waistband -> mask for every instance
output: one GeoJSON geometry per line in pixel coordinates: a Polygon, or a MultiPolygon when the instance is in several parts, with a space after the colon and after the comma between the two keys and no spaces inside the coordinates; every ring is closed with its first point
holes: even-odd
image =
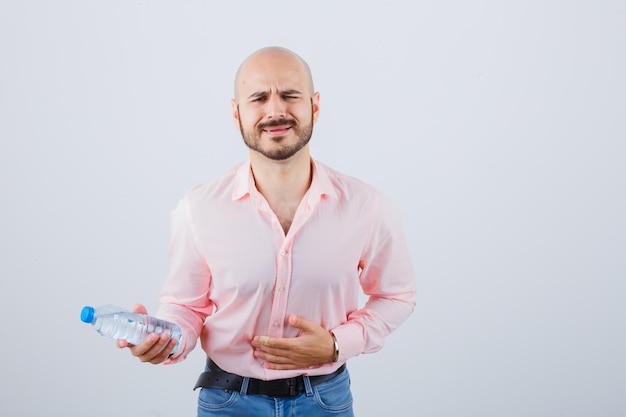
{"type": "MultiPolygon", "coordinates": [[[[296,396],[306,391],[304,376],[298,376],[296,377],[266,381],[253,378],[248,378],[248,385],[245,394],[262,395],[273,397],[296,396]]],[[[194,390],[198,388],[215,388],[234,391],[241,391],[245,377],[224,371],[208,357],[207,364],[209,371],[201,374],[196,383],[194,390]]],[[[346,369],[346,365],[344,364],[331,374],[316,376],[309,376],[310,385],[315,386],[331,380],[340,374],[346,369]]]]}

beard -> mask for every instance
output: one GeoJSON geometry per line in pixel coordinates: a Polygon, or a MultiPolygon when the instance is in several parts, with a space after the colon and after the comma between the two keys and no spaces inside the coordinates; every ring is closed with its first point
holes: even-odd
{"type": "Polygon", "coordinates": [[[257,124],[254,129],[248,130],[244,129],[240,116],[239,121],[240,131],[245,144],[250,149],[258,152],[269,159],[279,161],[288,159],[294,155],[309,143],[313,130],[313,106],[311,102],[311,120],[309,124],[300,126],[294,119],[282,118],[271,120],[267,122],[257,124]],[[261,135],[264,129],[277,126],[290,126],[296,135],[297,141],[290,145],[280,143],[285,140],[285,136],[277,136],[270,139],[273,145],[279,145],[262,147],[261,135]]]}

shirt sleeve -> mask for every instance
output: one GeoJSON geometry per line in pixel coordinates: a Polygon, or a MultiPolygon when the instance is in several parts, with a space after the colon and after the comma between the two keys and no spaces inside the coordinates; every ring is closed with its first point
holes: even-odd
{"type": "Polygon", "coordinates": [[[188,195],[181,200],[171,216],[171,238],[169,252],[170,270],[160,293],[160,306],[156,315],[161,318],[174,322],[181,327],[183,338],[182,349],[172,358],[168,360],[166,364],[183,361],[194,348],[201,332],[205,319],[213,312],[213,305],[209,298],[211,279],[211,273],[205,259],[199,251],[190,208],[190,197],[188,195]]]}
{"type": "Polygon", "coordinates": [[[339,344],[339,361],[343,362],[351,357],[364,353],[372,353],[381,349],[384,343],[384,338],[397,328],[413,312],[416,301],[416,278],[402,224],[401,213],[398,207],[382,194],[378,194],[376,208],[373,212],[370,236],[364,248],[360,262],[360,283],[364,293],[368,298],[364,307],[351,313],[346,323],[332,330],[339,344]]]}

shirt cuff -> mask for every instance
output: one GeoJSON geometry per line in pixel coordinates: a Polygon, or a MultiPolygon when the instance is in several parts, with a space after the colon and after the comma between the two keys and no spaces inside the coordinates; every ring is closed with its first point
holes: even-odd
{"type": "Polygon", "coordinates": [[[342,363],[348,360],[349,358],[357,356],[363,352],[364,346],[364,342],[363,331],[360,325],[352,323],[348,323],[346,324],[331,330],[337,340],[339,349],[339,353],[337,362],[342,363]]]}
{"type": "Polygon", "coordinates": [[[193,328],[193,325],[189,322],[190,318],[177,313],[177,311],[175,307],[167,305],[161,305],[155,315],[157,317],[177,324],[181,328],[182,336],[182,341],[176,353],[172,357],[167,359],[163,364],[171,364],[181,362],[186,359],[189,354],[195,347],[198,337],[193,328]]]}

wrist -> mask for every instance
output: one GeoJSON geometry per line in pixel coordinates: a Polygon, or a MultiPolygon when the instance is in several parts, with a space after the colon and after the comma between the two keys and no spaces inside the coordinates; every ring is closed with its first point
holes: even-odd
{"type": "Polygon", "coordinates": [[[331,335],[333,343],[333,357],[332,362],[337,362],[339,358],[339,345],[337,340],[334,334],[331,331],[331,335]]]}

